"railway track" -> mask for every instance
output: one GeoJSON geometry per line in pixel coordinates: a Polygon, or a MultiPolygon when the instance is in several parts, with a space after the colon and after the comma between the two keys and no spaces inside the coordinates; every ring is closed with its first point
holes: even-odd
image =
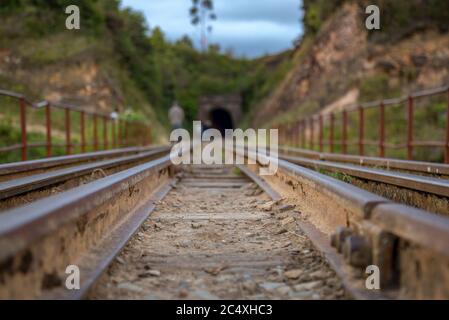
{"type": "Polygon", "coordinates": [[[401,171],[423,175],[431,175],[444,178],[449,175],[449,165],[445,164],[426,162],[403,160],[384,158],[349,155],[336,154],[334,153],[325,153],[290,147],[280,147],[281,153],[287,156],[293,156],[326,162],[332,162],[357,165],[389,170],[401,171]]]}
{"type": "Polygon", "coordinates": [[[449,165],[399,160],[323,154],[288,148],[283,148],[284,153],[279,157],[287,161],[322,172],[348,182],[366,190],[372,192],[396,202],[444,215],[449,215],[449,180],[444,177],[449,169],[449,165]],[[410,169],[404,173],[406,167],[410,169]],[[302,156],[291,155],[296,153],[302,156]]]}
{"type": "Polygon", "coordinates": [[[0,175],[10,179],[0,182],[0,201],[4,200],[0,205],[0,210],[4,210],[16,206],[37,200],[46,196],[64,191],[69,189],[95,180],[100,178],[150,160],[169,152],[169,148],[165,147],[159,147],[150,149],[140,148],[135,148],[110,152],[98,152],[85,155],[54,158],[49,161],[45,162],[39,160],[16,164],[0,166],[0,175]],[[44,166],[49,171],[36,173],[36,170],[42,171],[44,166]]]}
{"type": "MultiPolygon", "coordinates": [[[[90,298],[99,299],[255,299],[297,298],[335,299],[344,297],[344,291],[338,278],[303,233],[297,235],[282,231],[280,216],[295,215],[292,211],[271,215],[271,199],[248,178],[231,167],[213,166],[194,166],[186,168],[176,188],[159,205],[150,218],[90,294],[90,298]]],[[[293,232],[294,227],[285,225],[293,232]]]]}
{"type": "Polygon", "coordinates": [[[133,155],[144,152],[160,149],[163,147],[157,146],[153,146],[151,147],[135,147],[105,151],[94,152],[67,156],[56,157],[37,160],[25,161],[13,163],[1,164],[0,167],[0,181],[6,181],[11,180],[25,176],[41,173],[76,165],[96,161],[110,159],[125,156],[133,155]]]}
{"type": "MultiPolygon", "coordinates": [[[[118,171],[9,209],[0,213],[0,298],[65,298],[137,298],[160,299],[176,298],[221,299],[275,299],[338,299],[342,298],[371,299],[385,298],[440,299],[449,297],[448,262],[449,218],[401,204],[286,160],[280,160],[278,174],[262,178],[258,176],[259,163],[233,167],[199,166],[173,167],[168,154],[160,152],[150,159],[143,158],[118,171]],[[365,267],[376,264],[380,270],[381,290],[368,290],[365,286],[365,267]],[[66,269],[70,265],[79,266],[81,276],[81,290],[68,290],[65,285],[66,269]]],[[[245,156],[256,159],[254,151],[245,156]]],[[[99,164],[87,162],[78,166],[99,164]]]]}

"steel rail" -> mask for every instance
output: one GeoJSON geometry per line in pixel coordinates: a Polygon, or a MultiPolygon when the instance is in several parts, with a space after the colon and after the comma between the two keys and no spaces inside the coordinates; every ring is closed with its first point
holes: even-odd
{"type": "Polygon", "coordinates": [[[98,277],[138,229],[155,207],[155,203],[164,197],[171,188],[172,181],[169,168],[172,164],[169,155],[163,157],[56,195],[43,199],[22,207],[9,210],[0,216],[0,282],[0,298],[17,299],[43,298],[62,299],[82,298],[98,277]],[[79,267],[82,277],[81,290],[69,290],[65,287],[66,267],[70,265],[75,265],[79,267]]]}
{"type": "Polygon", "coordinates": [[[50,186],[91,173],[95,170],[100,169],[106,169],[133,163],[165,154],[169,152],[169,148],[167,147],[135,155],[116,158],[109,160],[94,162],[81,165],[33,175],[15,179],[8,181],[0,182],[0,200],[3,200],[39,189],[50,186]]]}
{"type": "Polygon", "coordinates": [[[393,159],[388,158],[370,157],[351,155],[347,155],[331,153],[323,153],[290,147],[280,147],[280,150],[285,152],[288,154],[297,154],[303,157],[325,161],[332,161],[356,164],[363,166],[383,167],[388,170],[393,169],[417,172],[428,174],[445,175],[449,175],[449,165],[429,162],[414,161],[393,159]]]}
{"type": "MultiPolygon", "coordinates": [[[[331,240],[333,250],[326,249],[325,256],[332,260],[330,264],[337,267],[337,273],[344,272],[352,273],[351,268],[339,266],[335,259],[337,253],[342,253],[347,264],[358,270],[355,274],[364,274],[367,265],[376,265],[381,271],[381,293],[398,299],[449,299],[449,285],[447,278],[449,267],[449,218],[393,202],[389,200],[325,175],[284,160],[279,160],[279,169],[275,176],[266,176],[266,181],[291,201],[295,202],[298,209],[306,219],[306,223],[298,222],[318,248],[323,248],[323,239],[331,240]],[[414,271],[415,265],[420,270],[414,271]]],[[[264,165],[256,160],[261,156],[250,150],[247,155],[257,163],[253,170],[264,165]]],[[[359,288],[363,287],[365,278],[359,280],[359,288]]]]}
{"type": "Polygon", "coordinates": [[[285,156],[279,157],[290,162],[317,169],[322,169],[334,172],[344,173],[348,175],[364,179],[388,184],[421,192],[447,197],[449,197],[449,181],[447,180],[403,173],[394,172],[376,169],[372,169],[349,165],[312,160],[306,158],[285,156]]]}
{"type": "Polygon", "coordinates": [[[153,146],[151,147],[135,147],[95,152],[79,154],[67,156],[54,157],[36,160],[16,162],[5,164],[0,164],[0,176],[5,176],[13,174],[29,172],[37,170],[47,169],[91,161],[95,161],[101,159],[105,159],[122,156],[164,148],[161,146],[153,146]]]}

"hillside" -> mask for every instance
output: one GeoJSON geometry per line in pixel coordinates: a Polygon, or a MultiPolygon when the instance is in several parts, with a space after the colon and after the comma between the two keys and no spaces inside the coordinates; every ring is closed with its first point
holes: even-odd
{"type": "MultiPolygon", "coordinates": [[[[166,141],[168,134],[167,110],[176,99],[185,109],[187,117],[186,126],[191,126],[191,121],[197,117],[199,98],[204,95],[234,93],[243,93],[246,108],[256,100],[266,95],[274,84],[273,77],[281,79],[277,71],[272,75],[271,68],[267,69],[264,62],[236,58],[230,53],[223,53],[217,45],[211,45],[205,53],[197,51],[187,36],[174,43],[167,41],[163,32],[158,28],[149,29],[142,14],[122,7],[117,0],[77,1],[81,14],[81,30],[66,30],[64,8],[72,2],[65,0],[44,1],[38,0],[2,1],[0,11],[0,88],[24,93],[34,100],[46,99],[59,102],[67,102],[87,108],[93,108],[105,111],[118,111],[123,115],[133,116],[152,124],[154,138],[158,141],[166,141]]],[[[10,134],[11,123],[7,121],[11,114],[1,116],[2,143],[17,143],[17,134],[10,134]]],[[[17,130],[17,123],[13,123],[12,131],[17,130]]],[[[5,105],[7,101],[1,100],[0,104],[5,105]]]]}
{"type": "Polygon", "coordinates": [[[305,1],[304,6],[305,10],[304,23],[306,33],[293,54],[290,62],[292,67],[279,86],[264,99],[252,110],[254,127],[292,121],[323,110],[337,110],[346,105],[382,98],[394,97],[413,90],[438,86],[449,81],[449,34],[447,33],[449,25],[449,6],[447,1],[433,1],[429,3],[421,1],[373,1],[381,7],[382,17],[382,29],[378,31],[367,31],[365,27],[364,1],[305,1]]]}

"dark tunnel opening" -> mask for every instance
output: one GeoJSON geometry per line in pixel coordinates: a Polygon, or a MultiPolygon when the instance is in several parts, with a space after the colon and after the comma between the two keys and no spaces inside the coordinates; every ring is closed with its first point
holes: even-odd
{"type": "Polygon", "coordinates": [[[219,108],[218,108],[211,111],[210,116],[212,127],[213,128],[219,130],[223,136],[224,138],[225,134],[225,130],[228,129],[234,129],[234,126],[233,121],[231,115],[229,112],[223,109],[219,108]]]}

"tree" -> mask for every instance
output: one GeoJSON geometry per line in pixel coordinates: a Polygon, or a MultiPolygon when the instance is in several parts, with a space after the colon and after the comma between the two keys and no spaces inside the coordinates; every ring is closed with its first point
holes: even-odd
{"type": "Polygon", "coordinates": [[[214,12],[214,6],[212,0],[192,0],[192,6],[190,10],[191,22],[194,25],[200,27],[201,37],[200,44],[201,42],[201,47],[203,52],[207,50],[208,44],[207,33],[211,33],[213,28],[210,22],[218,18],[214,12]]]}

